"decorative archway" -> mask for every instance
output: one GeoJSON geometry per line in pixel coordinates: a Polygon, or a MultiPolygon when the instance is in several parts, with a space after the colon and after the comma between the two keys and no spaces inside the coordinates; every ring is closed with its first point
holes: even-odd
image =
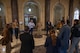
{"type": "Polygon", "coordinates": [[[59,21],[63,20],[65,16],[65,11],[64,6],[60,3],[59,3],[55,5],[54,10],[54,25],[57,25],[59,21]]]}
{"type": "Polygon", "coordinates": [[[4,9],[5,9],[3,4],[0,2],[0,31],[2,31],[2,30],[5,26],[6,21],[5,18],[5,13],[4,9]]]}
{"type": "Polygon", "coordinates": [[[35,24],[36,25],[39,20],[39,9],[37,5],[39,5],[37,3],[33,2],[27,2],[24,6],[24,22],[25,26],[28,25],[29,20],[32,19],[33,19],[33,20],[35,24]]]}

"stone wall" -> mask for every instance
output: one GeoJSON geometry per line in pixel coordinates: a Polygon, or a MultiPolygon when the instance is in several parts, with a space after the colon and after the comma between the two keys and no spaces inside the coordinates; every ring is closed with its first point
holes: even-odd
{"type": "Polygon", "coordinates": [[[11,5],[11,0],[0,0],[0,2],[4,5],[4,9],[5,13],[6,23],[11,23],[12,22],[12,18],[11,5]]]}
{"type": "MultiPolygon", "coordinates": [[[[41,22],[42,26],[41,28],[43,28],[41,29],[45,28],[45,15],[46,17],[45,12],[45,0],[32,0],[34,1],[39,5],[37,5],[39,8],[39,17],[40,15],[39,20],[40,18],[39,22],[41,22]]],[[[20,30],[24,30],[24,13],[24,7],[28,0],[17,0],[18,2],[18,12],[19,22],[22,22],[23,24],[18,26],[21,28],[20,29],[20,30]]],[[[0,0],[1,3],[3,3],[5,10],[6,23],[11,23],[12,21],[12,17],[11,4],[11,0],[0,0]]],[[[55,5],[59,2],[58,0],[50,0],[50,20],[52,23],[52,25],[55,17],[54,16],[54,9],[55,5]]],[[[65,21],[68,17],[69,9],[69,0],[60,0],[60,2],[64,7],[65,9],[65,16],[64,14],[65,17],[65,21]]],[[[74,0],[73,7],[74,9],[72,10],[75,10],[75,8],[79,7],[79,0],[74,0]]]]}

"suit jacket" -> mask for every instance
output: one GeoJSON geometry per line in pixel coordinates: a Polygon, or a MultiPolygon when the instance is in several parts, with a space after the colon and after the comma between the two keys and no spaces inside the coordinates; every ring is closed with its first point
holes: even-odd
{"type": "Polygon", "coordinates": [[[70,27],[67,25],[63,25],[61,29],[60,28],[60,32],[58,38],[59,38],[61,42],[61,46],[59,46],[63,49],[68,49],[69,45],[70,32],[70,27]]]}
{"type": "Polygon", "coordinates": [[[76,25],[74,25],[73,27],[72,25],[71,31],[71,35],[70,39],[71,39],[76,36],[77,32],[76,34],[77,30],[76,32],[76,25]]]}
{"type": "Polygon", "coordinates": [[[34,53],[32,51],[34,48],[34,41],[33,36],[26,32],[24,32],[24,33],[20,35],[21,44],[21,48],[20,53],[34,53]]]}
{"type": "Polygon", "coordinates": [[[46,25],[46,30],[50,30],[51,26],[52,26],[51,22],[47,22],[46,25]]]}

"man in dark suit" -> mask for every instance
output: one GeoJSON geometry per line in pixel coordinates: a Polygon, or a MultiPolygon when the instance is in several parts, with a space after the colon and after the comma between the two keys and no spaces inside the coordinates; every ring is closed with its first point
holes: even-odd
{"type": "Polygon", "coordinates": [[[25,28],[25,32],[20,35],[21,47],[20,53],[33,53],[34,45],[34,40],[32,34],[29,33],[29,27],[27,25],[25,28]]]}
{"type": "Polygon", "coordinates": [[[46,23],[46,33],[48,36],[48,31],[50,30],[51,26],[52,26],[50,21],[48,20],[46,23]]]}

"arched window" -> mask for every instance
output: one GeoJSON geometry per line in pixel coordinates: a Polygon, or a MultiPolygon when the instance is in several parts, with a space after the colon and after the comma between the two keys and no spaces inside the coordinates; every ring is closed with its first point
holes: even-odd
{"type": "Polygon", "coordinates": [[[74,12],[74,19],[79,19],[79,10],[77,8],[74,12]]]}
{"type": "Polygon", "coordinates": [[[27,2],[24,6],[24,16],[25,26],[29,24],[27,23],[31,20],[29,19],[33,19],[33,21],[35,24],[36,25],[39,20],[39,9],[36,2],[27,2]]]}
{"type": "Polygon", "coordinates": [[[54,25],[57,25],[59,21],[64,19],[65,10],[64,7],[61,3],[57,3],[54,8],[54,25]]]}
{"type": "Polygon", "coordinates": [[[0,34],[2,30],[5,26],[5,13],[4,8],[5,10],[3,3],[0,3],[0,34]]]}

